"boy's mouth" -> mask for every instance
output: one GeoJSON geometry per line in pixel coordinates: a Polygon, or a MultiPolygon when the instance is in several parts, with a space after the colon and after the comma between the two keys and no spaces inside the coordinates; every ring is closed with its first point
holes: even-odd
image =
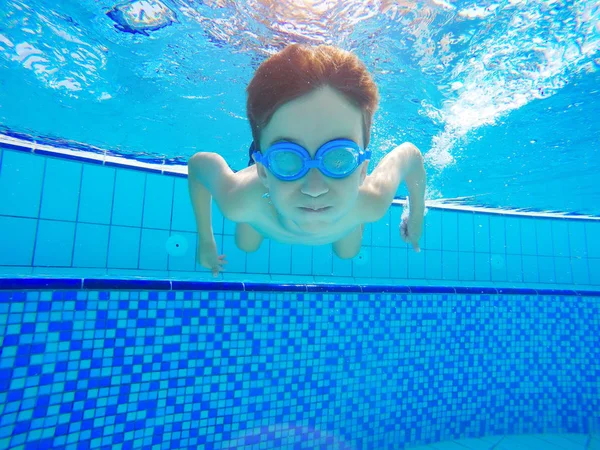
{"type": "Polygon", "coordinates": [[[319,208],[309,207],[300,207],[301,210],[311,213],[318,213],[326,211],[331,208],[330,206],[327,206],[319,208]]]}

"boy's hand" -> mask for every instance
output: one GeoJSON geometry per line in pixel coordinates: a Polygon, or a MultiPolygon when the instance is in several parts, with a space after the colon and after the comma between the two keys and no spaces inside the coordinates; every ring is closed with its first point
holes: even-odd
{"type": "Polygon", "coordinates": [[[403,217],[400,227],[400,233],[402,240],[406,243],[412,244],[413,248],[416,252],[420,252],[420,248],[418,243],[422,234],[423,222],[423,215],[417,214],[409,213],[408,217],[403,217]]]}
{"type": "Polygon", "coordinates": [[[224,265],[228,263],[225,259],[226,255],[218,255],[216,244],[214,238],[209,240],[200,240],[198,247],[197,258],[201,266],[212,271],[214,277],[218,276],[219,272],[224,270],[224,265]]]}

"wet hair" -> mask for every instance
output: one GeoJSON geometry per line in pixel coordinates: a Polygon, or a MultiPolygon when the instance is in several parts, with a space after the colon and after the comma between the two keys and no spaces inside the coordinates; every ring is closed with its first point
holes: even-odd
{"type": "Polygon", "coordinates": [[[351,103],[360,109],[363,115],[363,124],[364,148],[368,147],[373,116],[378,107],[379,101],[378,88],[363,62],[354,53],[332,46],[322,45],[311,47],[292,43],[263,62],[256,71],[247,88],[247,116],[250,124],[255,147],[259,150],[261,132],[268,124],[276,110],[286,103],[320,88],[328,86],[337,90],[351,103]]]}

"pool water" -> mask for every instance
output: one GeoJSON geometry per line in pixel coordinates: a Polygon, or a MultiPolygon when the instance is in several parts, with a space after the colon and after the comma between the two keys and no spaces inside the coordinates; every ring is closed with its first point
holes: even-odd
{"type": "Polygon", "coordinates": [[[62,2],[7,0],[0,11],[0,449],[261,449],[394,450],[398,449],[597,450],[600,446],[600,196],[597,181],[600,164],[600,70],[600,10],[592,0],[507,2],[313,2],[149,0],[62,2]],[[245,87],[261,61],[290,42],[334,44],[355,52],[372,72],[382,95],[371,135],[371,171],[386,153],[407,140],[422,149],[428,176],[427,208],[420,254],[401,241],[398,228],[408,195],[403,185],[383,219],[366,225],[360,253],[350,261],[337,258],[329,246],[286,245],[266,240],[256,253],[244,253],[235,245],[235,225],[213,206],[213,229],[219,252],[229,256],[227,270],[215,278],[196,262],[197,231],[187,189],[187,159],[199,150],[221,153],[233,169],[245,168],[250,135],[245,113],[245,87]]]}

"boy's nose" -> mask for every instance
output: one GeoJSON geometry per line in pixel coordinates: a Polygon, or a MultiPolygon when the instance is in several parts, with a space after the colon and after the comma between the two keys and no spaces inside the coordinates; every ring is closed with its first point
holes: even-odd
{"type": "Polygon", "coordinates": [[[301,188],[301,192],[306,195],[313,197],[318,197],[328,192],[329,188],[326,180],[324,175],[316,168],[311,168],[304,178],[301,188]]]}

